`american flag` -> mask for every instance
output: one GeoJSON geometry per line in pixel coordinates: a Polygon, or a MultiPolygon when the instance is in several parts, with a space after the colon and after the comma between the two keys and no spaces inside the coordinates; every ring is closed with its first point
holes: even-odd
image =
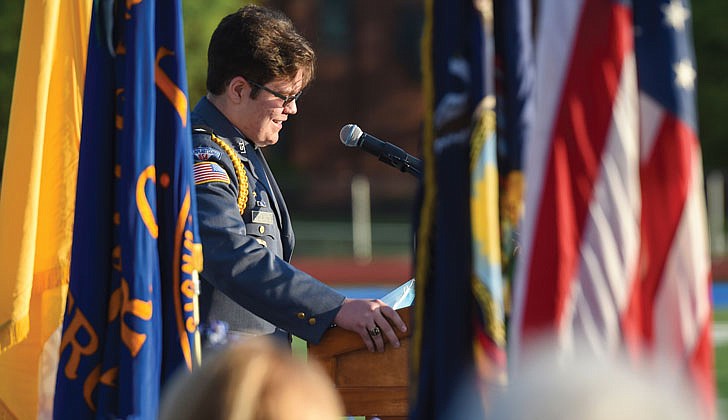
{"type": "Polygon", "coordinates": [[[561,354],[590,352],[604,358],[627,352],[635,364],[668,356],[701,398],[706,417],[715,417],[715,393],[711,337],[710,264],[701,159],[695,108],[695,65],[692,48],[689,3],[681,0],[620,1],[586,0],[567,2],[545,0],[541,3],[536,63],[535,103],[537,119],[525,152],[526,210],[521,237],[521,251],[515,282],[513,317],[509,336],[510,360],[516,371],[538,336],[547,335],[561,354]]]}
{"type": "Polygon", "coordinates": [[[212,162],[200,162],[194,164],[193,169],[194,180],[196,185],[212,182],[219,182],[230,183],[230,179],[226,171],[216,163],[212,162]]]}

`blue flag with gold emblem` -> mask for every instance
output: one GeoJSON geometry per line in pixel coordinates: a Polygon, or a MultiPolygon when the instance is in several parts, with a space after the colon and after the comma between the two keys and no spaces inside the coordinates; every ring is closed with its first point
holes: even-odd
{"type": "Polygon", "coordinates": [[[423,149],[425,170],[418,236],[415,312],[411,376],[412,387],[410,419],[459,419],[483,418],[489,388],[502,386],[505,378],[505,338],[498,213],[498,179],[495,125],[493,1],[460,0],[456,1],[430,0],[425,3],[426,17],[423,41],[423,73],[426,106],[423,149]]]}
{"type": "Polygon", "coordinates": [[[69,289],[61,339],[54,408],[55,418],[156,418],[161,388],[171,373],[180,368],[191,369],[200,363],[196,318],[196,273],[201,267],[194,192],[192,185],[192,165],[181,7],[179,0],[141,1],[128,2],[107,0],[95,2],[90,30],[69,289]]]}

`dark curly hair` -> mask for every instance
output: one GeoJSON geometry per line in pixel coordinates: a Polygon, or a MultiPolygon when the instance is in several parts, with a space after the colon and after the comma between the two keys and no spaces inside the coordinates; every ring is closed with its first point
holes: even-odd
{"type": "MultiPolygon", "coordinates": [[[[208,50],[208,67],[206,87],[209,92],[215,95],[220,95],[234,77],[240,76],[263,85],[275,79],[293,79],[299,70],[303,71],[303,86],[307,85],[314,77],[315,63],[315,54],[309,42],[296,31],[291,21],[279,11],[255,5],[248,5],[222,19],[211,38],[208,50]]],[[[257,95],[258,89],[253,89],[252,96],[257,95]]]]}

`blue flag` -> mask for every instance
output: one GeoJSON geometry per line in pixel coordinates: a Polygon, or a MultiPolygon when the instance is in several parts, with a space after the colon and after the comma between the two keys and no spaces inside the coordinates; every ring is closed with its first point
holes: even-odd
{"type": "Polygon", "coordinates": [[[484,416],[484,397],[491,382],[501,382],[505,374],[505,333],[500,265],[500,250],[498,228],[498,177],[496,160],[493,19],[491,2],[433,0],[426,2],[426,18],[423,42],[423,66],[426,107],[424,151],[425,173],[418,236],[414,337],[411,367],[413,390],[410,417],[414,419],[439,419],[480,418],[484,416]]]}
{"type": "Polygon", "coordinates": [[[533,13],[532,0],[494,0],[494,13],[496,98],[498,161],[500,184],[499,210],[501,237],[501,256],[506,308],[509,308],[511,283],[515,267],[516,254],[518,249],[519,231],[524,212],[524,195],[525,189],[522,152],[526,140],[530,135],[534,118],[533,89],[535,79],[532,19],[533,13]]]}
{"type": "Polygon", "coordinates": [[[201,267],[194,192],[192,185],[192,163],[181,9],[179,0],[165,0],[154,2],[97,1],[94,5],[89,41],[69,291],[63,326],[54,407],[54,418],[128,417],[153,418],[157,415],[161,387],[170,374],[180,367],[191,369],[199,363],[196,319],[196,273],[201,267]]]}

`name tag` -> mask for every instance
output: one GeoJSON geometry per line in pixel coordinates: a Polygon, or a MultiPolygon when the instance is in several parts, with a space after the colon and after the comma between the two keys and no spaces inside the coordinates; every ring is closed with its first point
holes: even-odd
{"type": "Polygon", "coordinates": [[[275,218],[273,212],[256,211],[252,211],[252,223],[272,224],[276,223],[275,222],[275,218]]]}

